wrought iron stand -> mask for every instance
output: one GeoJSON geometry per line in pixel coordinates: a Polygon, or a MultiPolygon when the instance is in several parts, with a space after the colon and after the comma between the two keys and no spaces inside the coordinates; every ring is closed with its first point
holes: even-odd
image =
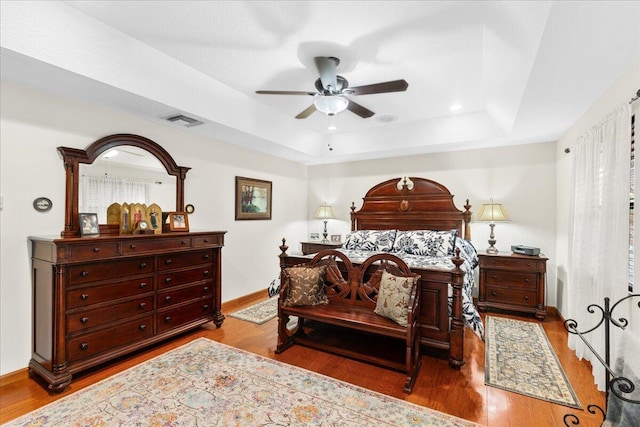
{"type": "MultiPolygon", "coordinates": [[[[635,404],[640,404],[640,400],[632,400],[623,395],[632,393],[636,387],[629,379],[623,376],[616,376],[615,372],[610,368],[610,326],[611,324],[624,330],[628,324],[628,320],[624,318],[615,319],[612,314],[616,307],[622,302],[631,298],[640,297],[640,294],[630,294],[610,306],[610,298],[604,297],[604,308],[596,304],[592,304],[587,307],[588,313],[595,313],[597,308],[603,316],[595,327],[581,332],[577,330],[577,323],[574,319],[569,319],[564,322],[564,327],[569,333],[577,335],[591,351],[605,368],[606,389],[605,404],[605,409],[596,404],[591,404],[587,406],[587,410],[592,414],[601,413],[604,422],[606,415],[606,408],[610,392],[623,401],[635,404]],[[583,336],[599,328],[604,322],[605,354],[605,360],[601,357],[583,336]]],[[[566,414],[563,419],[565,426],[578,425],[580,422],[579,418],[573,414],[566,414]]],[[[640,309],[640,300],[637,305],[640,309]]]]}

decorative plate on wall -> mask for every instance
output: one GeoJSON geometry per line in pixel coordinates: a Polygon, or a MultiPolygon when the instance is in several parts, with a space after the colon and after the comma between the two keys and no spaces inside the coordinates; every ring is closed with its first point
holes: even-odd
{"type": "Polygon", "coordinates": [[[185,210],[188,214],[192,214],[195,210],[195,208],[193,204],[188,204],[185,206],[185,210]]]}
{"type": "Polygon", "coordinates": [[[49,199],[45,197],[37,197],[33,202],[33,206],[36,211],[43,212],[49,211],[52,207],[52,201],[49,199]]]}

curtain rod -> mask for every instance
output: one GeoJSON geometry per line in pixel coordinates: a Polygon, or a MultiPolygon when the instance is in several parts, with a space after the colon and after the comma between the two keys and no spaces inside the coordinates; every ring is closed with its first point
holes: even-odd
{"type": "MultiPolygon", "coordinates": [[[[631,99],[629,102],[629,104],[631,104],[639,99],[640,99],[640,89],[636,92],[636,96],[631,98],[631,99]]],[[[567,154],[571,152],[571,149],[569,148],[565,148],[564,151],[564,153],[568,153],[567,154]]]]}

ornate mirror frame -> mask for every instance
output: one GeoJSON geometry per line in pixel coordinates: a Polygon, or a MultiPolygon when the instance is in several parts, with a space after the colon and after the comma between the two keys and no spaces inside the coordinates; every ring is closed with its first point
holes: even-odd
{"type": "Polygon", "coordinates": [[[103,153],[110,149],[120,146],[134,146],[145,150],[155,156],[164,166],[168,174],[176,177],[176,211],[184,211],[184,183],[189,167],[178,166],[169,153],[154,141],[141,136],[130,134],[114,134],[100,139],[88,146],[85,150],[73,148],[57,147],[63,158],[66,175],[65,220],[65,227],[61,234],[63,238],[80,237],[79,218],[79,164],[92,164],[103,153]]]}

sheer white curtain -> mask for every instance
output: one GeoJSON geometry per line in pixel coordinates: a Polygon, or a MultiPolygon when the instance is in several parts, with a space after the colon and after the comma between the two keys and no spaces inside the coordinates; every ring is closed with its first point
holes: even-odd
{"type": "MultiPolygon", "coordinates": [[[[592,304],[603,306],[605,297],[609,297],[612,303],[627,295],[629,243],[629,190],[630,168],[630,113],[628,105],[620,105],[601,122],[577,140],[572,151],[574,159],[572,217],[570,223],[570,261],[568,283],[568,317],[577,321],[579,332],[593,328],[602,317],[599,310],[589,314],[587,307],[592,304]]],[[[575,350],[578,357],[592,361],[594,379],[600,390],[605,390],[605,369],[591,352],[577,336],[569,334],[569,347],[575,350]]],[[[584,336],[604,359],[604,328],[599,329],[584,336]]],[[[612,327],[611,360],[616,361],[616,338],[620,328],[612,327]]],[[[629,319],[628,304],[617,308],[614,314],[616,318],[622,316],[629,319]]]]}
{"type": "Polygon", "coordinates": [[[99,223],[105,224],[107,211],[108,206],[115,202],[122,203],[146,203],[149,198],[149,184],[141,181],[127,178],[109,177],[108,176],[102,177],[82,175],[80,186],[81,190],[79,204],[79,212],[98,213],[99,223]]]}

